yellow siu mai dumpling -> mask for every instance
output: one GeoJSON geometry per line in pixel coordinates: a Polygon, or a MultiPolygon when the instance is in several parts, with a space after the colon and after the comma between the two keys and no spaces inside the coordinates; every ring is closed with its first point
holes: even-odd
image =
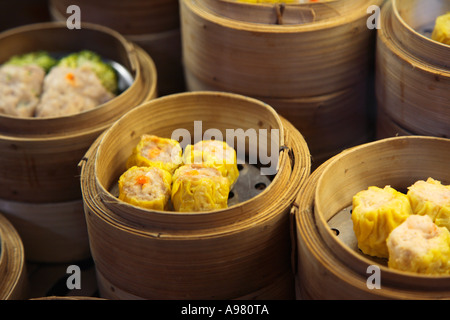
{"type": "Polygon", "coordinates": [[[388,250],[386,244],[386,240],[392,230],[402,223],[412,212],[410,204],[406,195],[389,186],[382,188],[372,186],[367,189],[359,192],[353,197],[352,206],[352,216],[353,227],[357,240],[359,249],[365,254],[382,258],[388,258],[388,250]]]}
{"type": "Polygon", "coordinates": [[[154,135],[146,134],[142,135],[140,140],[133,150],[132,153],[127,162],[127,168],[134,166],[154,166],[165,170],[172,174],[182,163],[182,149],[178,141],[172,139],[159,137],[154,135]]]}
{"type": "Polygon", "coordinates": [[[226,142],[217,140],[203,140],[191,145],[186,146],[183,156],[184,164],[201,163],[214,167],[220,171],[224,177],[228,178],[231,189],[239,177],[239,171],[237,165],[237,158],[236,151],[227,144],[226,142]]]}
{"type": "Polygon", "coordinates": [[[442,185],[441,182],[432,178],[428,178],[426,181],[420,180],[416,182],[408,188],[407,194],[414,214],[423,215],[428,215],[437,226],[444,227],[450,230],[450,185],[442,185]]]}
{"type": "Polygon", "coordinates": [[[436,41],[449,45],[450,45],[450,12],[440,16],[436,18],[435,26],[433,30],[431,38],[436,41]]]}
{"type": "Polygon", "coordinates": [[[389,252],[388,267],[395,269],[423,274],[438,275],[450,275],[450,233],[448,229],[444,227],[439,227],[433,222],[429,216],[411,215],[399,226],[392,231],[387,240],[387,245],[389,252]]]}
{"type": "Polygon", "coordinates": [[[176,170],[172,180],[172,188],[171,199],[175,211],[184,212],[189,212],[208,211],[227,208],[227,204],[230,187],[228,179],[221,174],[216,168],[207,166],[203,164],[189,164],[182,166],[176,170]]]}
{"type": "Polygon", "coordinates": [[[119,199],[130,204],[147,209],[162,210],[167,210],[171,192],[172,175],[167,171],[158,167],[139,167],[135,166],[130,168],[121,175],[119,179],[119,199]]]}

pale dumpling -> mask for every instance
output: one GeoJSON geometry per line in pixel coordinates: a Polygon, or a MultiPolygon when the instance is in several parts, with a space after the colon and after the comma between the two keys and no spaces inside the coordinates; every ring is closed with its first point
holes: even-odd
{"type": "Polygon", "coordinates": [[[450,186],[441,184],[441,182],[432,178],[428,178],[426,181],[420,180],[418,181],[408,188],[407,194],[414,214],[423,215],[428,215],[436,225],[447,227],[450,231],[450,186]]]}
{"type": "Polygon", "coordinates": [[[450,275],[450,233],[446,227],[439,227],[433,222],[429,216],[411,215],[399,226],[392,231],[387,240],[387,245],[389,252],[388,266],[397,270],[413,272],[424,274],[431,274],[450,275]]]}

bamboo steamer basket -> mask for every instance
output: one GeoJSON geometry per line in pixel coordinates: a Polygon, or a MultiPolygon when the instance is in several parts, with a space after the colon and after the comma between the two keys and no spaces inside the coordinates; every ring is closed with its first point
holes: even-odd
{"type": "Polygon", "coordinates": [[[387,116],[406,130],[417,135],[426,135],[442,137],[450,137],[450,46],[431,40],[430,35],[434,27],[436,17],[449,11],[450,5],[448,1],[433,0],[429,1],[408,1],[394,0],[384,6],[381,16],[381,28],[378,33],[376,56],[377,61],[376,72],[376,91],[378,106],[387,116]]]}
{"type": "Polygon", "coordinates": [[[301,134],[287,121],[279,116],[270,106],[254,99],[230,93],[212,92],[197,92],[170,95],[146,103],[128,113],[118,121],[94,144],[81,163],[81,183],[92,256],[96,265],[97,279],[102,298],[118,299],[294,299],[294,283],[290,265],[289,236],[289,207],[301,185],[310,172],[310,158],[308,148],[301,134]],[[225,209],[209,212],[183,213],[142,210],[119,201],[110,190],[125,169],[126,160],[141,134],[148,133],[170,137],[174,129],[185,128],[193,135],[193,122],[202,118],[203,129],[215,128],[225,133],[225,129],[279,129],[279,136],[270,135],[270,143],[280,143],[281,149],[278,159],[278,171],[266,188],[260,193],[225,209]]]}
{"type": "Polygon", "coordinates": [[[309,146],[314,166],[319,166],[325,160],[346,148],[369,141],[375,134],[369,115],[372,111],[370,106],[372,67],[374,57],[375,31],[367,29],[368,9],[370,5],[381,5],[384,1],[332,1],[324,3],[282,4],[249,4],[230,1],[212,1],[182,0],[181,5],[181,18],[184,70],[187,88],[191,91],[211,90],[232,92],[250,96],[267,103],[290,122],[302,133],[309,146]]]}
{"type": "Polygon", "coordinates": [[[90,256],[89,243],[85,219],[82,199],[67,202],[47,203],[39,203],[13,202],[4,200],[0,200],[0,209],[8,218],[20,235],[25,248],[27,261],[34,261],[42,263],[61,263],[82,260],[90,256]]]}
{"type": "Polygon", "coordinates": [[[122,1],[94,1],[78,0],[74,1],[64,0],[49,0],[49,6],[52,19],[58,21],[65,21],[71,15],[65,11],[71,5],[76,5],[80,8],[82,20],[88,22],[95,23],[109,27],[117,31],[127,39],[143,48],[154,60],[158,73],[158,95],[164,95],[184,91],[185,86],[181,61],[181,40],[179,16],[179,5],[177,0],[156,0],[146,1],[142,0],[122,1]]]}
{"type": "Polygon", "coordinates": [[[28,283],[27,279],[24,248],[20,236],[14,227],[3,214],[0,214],[0,300],[15,300],[27,298],[28,290],[28,283]]]}
{"type": "Polygon", "coordinates": [[[67,259],[71,251],[74,258],[78,258],[82,252],[89,252],[86,229],[83,212],[80,208],[82,201],[79,177],[78,164],[90,146],[100,134],[127,111],[144,102],[156,97],[156,70],[150,56],[137,46],[126,40],[118,33],[106,27],[85,23],[80,30],[68,30],[65,24],[53,22],[25,26],[9,30],[0,34],[0,44],[3,49],[0,53],[0,64],[14,55],[39,50],[46,50],[53,53],[72,52],[88,48],[121,65],[132,78],[129,86],[115,98],[93,110],[69,116],[50,118],[19,118],[0,114],[0,146],[2,153],[0,160],[0,206],[11,220],[21,224],[17,226],[21,235],[26,241],[29,257],[47,262],[60,262],[67,259]],[[61,232],[66,232],[64,242],[61,237],[61,232]],[[81,245],[80,249],[75,249],[74,245],[81,245]],[[33,253],[42,253],[41,258],[33,253]],[[69,244],[65,249],[62,243],[69,244]],[[69,235],[75,236],[69,240],[69,235]],[[84,241],[79,237],[84,235],[84,241]]]}
{"type": "Polygon", "coordinates": [[[383,187],[388,184],[402,191],[419,179],[425,179],[431,176],[447,184],[450,182],[450,139],[424,136],[404,136],[388,138],[365,144],[349,149],[335,156],[319,167],[308,179],[301,190],[292,211],[295,221],[295,252],[294,265],[296,272],[296,283],[297,297],[303,299],[365,299],[449,299],[450,277],[446,276],[435,277],[406,272],[401,272],[388,268],[385,260],[373,258],[362,254],[356,247],[349,211],[353,195],[371,185],[383,187]],[[380,267],[380,289],[369,289],[367,283],[372,273],[367,270],[372,264],[380,267]]]}
{"type": "Polygon", "coordinates": [[[39,50],[46,50],[50,52],[72,52],[84,49],[90,49],[109,59],[120,63],[129,70],[134,79],[133,83],[117,97],[95,109],[74,115],[54,118],[23,118],[0,115],[0,141],[4,155],[0,160],[2,190],[0,190],[0,198],[16,201],[41,202],[71,201],[81,197],[77,168],[77,164],[95,138],[124,113],[139,104],[156,96],[156,73],[151,58],[139,48],[126,40],[119,34],[107,28],[91,24],[84,24],[80,30],[68,30],[65,24],[51,22],[15,28],[0,34],[0,44],[3,49],[0,53],[0,64],[14,55],[39,50]]]}
{"type": "Polygon", "coordinates": [[[382,1],[334,1],[322,3],[283,5],[283,14],[290,17],[283,20],[283,25],[279,25],[275,19],[278,5],[260,5],[236,3],[227,1],[212,1],[184,0],[180,2],[183,55],[187,87],[191,90],[189,81],[193,76],[203,85],[222,91],[229,91],[259,98],[295,98],[325,95],[351,87],[358,83],[366,81],[373,33],[368,30],[366,23],[368,18],[367,9],[371,4],[381,5],[382,1]]]}

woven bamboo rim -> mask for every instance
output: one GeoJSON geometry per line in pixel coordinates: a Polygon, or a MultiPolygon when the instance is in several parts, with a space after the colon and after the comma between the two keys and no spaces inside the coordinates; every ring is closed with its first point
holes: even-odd
{"type": "MultiPolygon", "coordinates": [[[[371,185],[389,184],[398,189],[407,187],[417,180],[430,176],[438,177],[446,184],[450,180],[449,171],[450,148],[448,139],[418,136],[410,136],[384,139],[353,148],[334,157],[323,166],[311,188],[309,198],[297,200],[299,204],[298,218],[303,223],[313,223],[306,234],[297,220],[297,230],[301,236],[299,240],[299,264],[303,265],[308,263],[302,256],[302,250],[308,250],[309,241],[319,241],[322,250],[315,249],[316,257],[314,263],[322,263],[321,267],[340,279],[335,288],[330,288],[327,298],[361,298],[372,297],[406,299],[440,299],[449,297],[449,276],[436,277],[396,271],[380,264],[381,276],[381,290],[368,290],[366,284],[369,275],[366,273],[369,266],[377,263],[351,249],[338,238],[328,225],[327,221],[339,211],[348,206],[355,191],[364,189],[371,185]],[[341,285],[352,286],[350,291],[342,290],[341,285]],[[302,200],[306,203],[305,207],[301,207],[302,200]],[[327,270],[331,265],[334,270],[327,270]]],[[[318,288],[303,288],[312,292],[318,288]]],[[[303,280],[309,283],[319,279],[303,280]]],[[[302,196],[307,197],[304,189],[302,196]]],[[[300,287],[308,285],[300,283],[300,287]]],[[[320,293],[316,291],[313,296],[320,293]]]]}
{"type": "Polygon", "coordinates": [[[22,118],[0,115],[0,144],[5,151],[4,156],[0,160],[2,183],[5,187],[0,192],[0,198],[15,201],[23,201],[37,203],[60,202],[70,201],[81,198],[77,167],[79,161],[96,137],[108,127],[124,113],[135,106],[156,96],[156,70],[152,59],[140,48],[127,41],[119,34],[107,28],[91,24],[84,24],[74,38],[67,37],[65,24],[51,22],[20,27],[0,34],[0,42],[5,49],[0,54],[0,62],[15,54],[41,49],[51,51],[68,50],[80,50],[86,46],[107,56],[109,51],[112,58],[121,63],[130,70],[135,79],[129,88],[114,99],[96,109],[70,116],[54,118],[22,118]],[[77,37],[81,37],[80,41],[72,43],[77,37]],[[110,46],[101,48],[105,43],[110,46]],[[98,43],[94,42],[98,37],[98,43]]]}
{"type": "Polygon", "coordinates": [[[45,203],[41,204],[0,200],[0,209],[8,220],[12,223],[19,234],[26,252],[26,260],[41,263],[61,263],[79,261],[90,257],[89,242],[84,214],[83,203],[81,199],[73,201],[54,203],[45,203]]]}
{"type": "MultiPolygon", "coordinates": [[[[359,7],[331,18],[316,22],[297,25],[279,25],[260,23],[253,23],[225,17],[209,9],[215,3],[220,6],[223,1],[212,1],[184,0],[180,2],[182,23],[183,59],[186,72],[190,72],[206,87],[212,87],[216,90],[234,92],[262,99],[270,97],[293,98],[324,95],[350,87],[365,80],[363,70],[367,69],[370,55],[366,49],[370,47],[372,32],[366,27],[367,11],[369,4],[380,5],[384,1],[361,1],[359,7]],[[218,58],[223,62],[217,63],[218,58]]],[[[255,11],[251,10],[251,15],[258,16],[257,9],[265,7],[253,6],[255,11]]]]}
{"type": "Polygon", "coordinates": [[[14,227],[1,213],[0,215],[0,300],[13,300],[24,299],[28,292],[28,287],[24,251],[21,239],[14,227]]]}
{"type": "MultiPolygon", "coordinates": [[[[290,273],[289,228],[288,209],[310,169],[309,153],[303,138],[286,120],[281,118],[268,106],[256,100],[229,93],[197,92],[180,94],[159,98],[134,109],[108,130],[97,142],[80,164],[82,170],[81,181],[92,254],[100,277],[106,279],[98,286],[107,288],[103,296],[123,299],[138,297],[145,299],[232,299],[252,296],[286,273],[290,273]],[[259,195],[245,202],[217,212],[182,214],[155,211],[150,214],[134,207],[119,203],[114,197],[108,196],[102,180],[103,169],[96,167],[108,165],[105,160],[107,141],[115,141],[115,146],[120,147],[123,139],[130,141],[130,128],[126,126],[134,114],[139,116],[135,126],[131,129],[137,137],[142,130],[138,121],[145,122],[144,111],[151,109],[157,123],[150,126],[158,134],[166,132],[169,136],[177,122],[173,120],[173,109],[178,110],[178,125],[187,126],[194,115],[184,114],[182,106],[191,106],[196,100],[200,104],[199,111],[203,111],[204,103],[208,100],[219,120],[225,111],[217,109],[226,105],[231,107],[229,115],[213,124],[223,123],[232,127],[238,126],[248,120],[257,126],[260,120],[263,127],[272,122],[273,127],[282,128],[283,135],[279,137],[286,148],[282,148],[279,159],[279,170],[269,186],[259,195]],[[250,118],[245,118],[246,112],[259,111],[250,118]],[[170,106],[174,107],[166,113],[169,117],[164,117],[164,110],[170,106]],[[241,111],[234,111],[236,103],[241,111]],[[122,131],[121,138],[115,135],[122,131]],[[175,268],[181,263],[183,268],[175,268]]],[[[263,296],[274,298],[287,295],[287,291],[273,288],[263,296]]],[[[211,114],[197,113],[206,122],[211,121],[211,114]]],[[[277,282],[285,288],[290,287],[293,292],[293,281],[288,286],[284,280],[277,282]]],[[[121,154],[114,159],[120,162],[121,154]]]]}
{"type": "Polygon", "coordinates": [[[420,34],[412,28],[419,27],[415,25],[408,25],[405,21],[411,23],[413,16],[420,17],[416,23],[424,23],[424,17],[432,22],[436,13],[422,8],[436,8],[433,4],[442,1],[435,0],[431,1],[393,1],[388,3],[383,7],[381,15],[381,28],[378,33],[376,54],[377,58],[376,75],[376,94],[379,108],[395,122],[408,131],[418,135],[428,135],[442,137],[450,137],[450,114],[449,110],[450,92],[450,67],[448,63],[450,59],[450,47],[434,41],[420,34]],[[416,8],[411,6],[421,4],[416,8]]]}

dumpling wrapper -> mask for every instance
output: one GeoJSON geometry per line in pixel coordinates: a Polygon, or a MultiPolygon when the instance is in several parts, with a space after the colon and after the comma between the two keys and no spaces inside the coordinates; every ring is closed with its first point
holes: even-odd
{"type": "Polygon", "coordinates": [[[182,166],[176,170],[173,179],[171,200],[175,211],[184,212],[208,211],[227,208],[227,204],[230,187],[229,181],[215,168],[207,166],[203,164],[190,164],[182,166]]]}

